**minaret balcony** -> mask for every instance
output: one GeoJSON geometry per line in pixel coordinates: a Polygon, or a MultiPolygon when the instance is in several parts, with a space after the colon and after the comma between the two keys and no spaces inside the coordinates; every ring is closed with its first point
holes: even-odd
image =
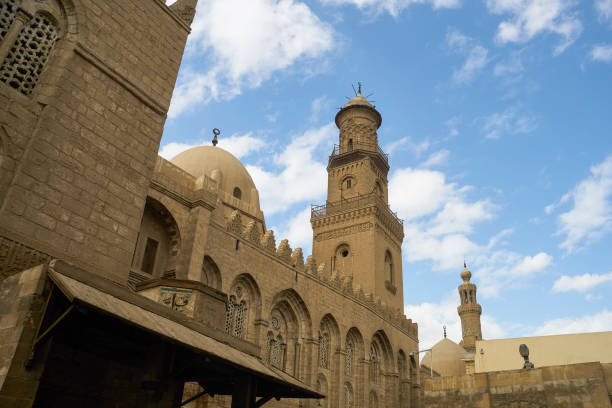
{"type": "Polygon", "coordinates": [[[340,164],[353,159],[354,154],[366,155],[370,155],[378,159],[383,167],[388,171],[389,167],[389,155],[387,154],[375,143],[350,142],[350,143],[338,145],[336,143],[332,152],[329,158],[329,165],[335,163],[340,164]]]}
{"type": "Polygon", "coordinates": [[[343,213],[368,208],[375,207],[377,215],[390,230],[403,237],[403,220],[398,217],[397,213],[393,212],[387,204],[382,200],[378,194],[374,193],[370,193],[365,195],[361,195],[354,197],[333,202],[329,202],[323,205],[311,205],[311,222],[319,218],[333,216],[343,213]]]}

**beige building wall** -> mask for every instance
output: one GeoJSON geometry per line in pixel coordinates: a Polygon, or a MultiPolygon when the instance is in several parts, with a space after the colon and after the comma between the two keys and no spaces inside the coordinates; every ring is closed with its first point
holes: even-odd
{"type": "Polygon", "coordinates": [[[534,364],[536,368],[548,366],[562,365],[591,362],[612,363],[612,331],[606,332],[516,338],[492,340],[484,340],[476,341],[475,369],[476,373],[519,369],[523,367],[523,359],[518,352],[520,344],[526,344],[529,349],[529,360],[534,364]]]}

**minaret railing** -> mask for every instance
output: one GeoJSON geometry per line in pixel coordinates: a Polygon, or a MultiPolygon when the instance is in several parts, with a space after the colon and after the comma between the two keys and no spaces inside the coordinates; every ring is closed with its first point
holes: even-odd
{"type": "Polygon", "coordinates": [[[377,144],[364,143],[360,142],[355,142],[339,145],[335,144],[331,157],[336,156],[360,150],[365,151],[377,153],[382,157],[388,165],[389,155],[384,152],[377,144]]]}
{"type": "Polygon", "coordinates": [[[323,205],[311,205],[311,218],[326,216],[370,206],[376,206],[382,209],[403,227],[403,220],[398,217],[397,213],[393,212],[387,204],[381,199],[377,193],[370,193],[365,195],[358,195],[358,196],[333,202],[329,202],[323,205]]]}

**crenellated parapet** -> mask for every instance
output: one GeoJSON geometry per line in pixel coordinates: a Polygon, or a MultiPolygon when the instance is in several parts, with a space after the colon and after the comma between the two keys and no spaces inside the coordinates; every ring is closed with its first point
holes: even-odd
{"type": "Polygon", "coordinates": [[[400,309],[388,306],[381,298],[363,290],[362,285],[355,284],[352,277],[340,275],[337,271],[331,271],[326,263],[317,263],[313,256],[308,256],[305,262],[302,248],[292,249],[287,239],[282,239],[277,248],[275,240],[274,231],[268,230],[262,235],[257,228],[256,224],[253,220],[243,228],[239,211],[233,211],[231,219],[226,222],[226,230],[249,243],[253,248],[273,257],[278,261],[286,265],[288,271],[296,272],[301,275],[305,275],[323,285],[336,291],[369,309],[394,326],[415,339],[418,339],[418,326],[411,319],[407,319],[400,309]]]}

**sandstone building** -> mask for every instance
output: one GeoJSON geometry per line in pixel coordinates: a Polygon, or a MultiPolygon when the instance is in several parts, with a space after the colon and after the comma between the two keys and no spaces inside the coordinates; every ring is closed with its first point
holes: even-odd
{"type": "Polygon", "coordinates": [[[476,285],[470,282],[471,274],[465,265],[460,275],[463,281],[458,288],[460,303],[458,310],[462,327],[462,341],[458,344],[444,336],[424,357],[421,364],[423,388],[422,406],[429,408],[458,407],[479,407],[483,408],[504,407],[589,407],[612,408],[612,332],[587,333],[492,340],[483,339],[480,318],[482,310],[476,299],[476,285]],[[526,346],[529,361],[527,365],[518,348],[526,346]]]}
{"type": "Polygon", "coordinates": [[[180,0],[169,7],[160,0],[1,0],[0,15],[0,406],[122,406],[173,407],[204,392],[216,396],[194,399],[201,406],[237,406],[419,407],[417,325],[403,315],[401,256],[403,224],[389,208],[387,187],[388,159],[377,143],[381,114],[359,93],[336,116],[340,140],[328,162],[329,183],[327,203],[312,208],[313,254],[308,257],[266,228],[256,186],[241,162],[219,147],[203,146],[186,151],[170,162],[156,155],[183,50],[195,11],[196,0],[180,0]]]}

